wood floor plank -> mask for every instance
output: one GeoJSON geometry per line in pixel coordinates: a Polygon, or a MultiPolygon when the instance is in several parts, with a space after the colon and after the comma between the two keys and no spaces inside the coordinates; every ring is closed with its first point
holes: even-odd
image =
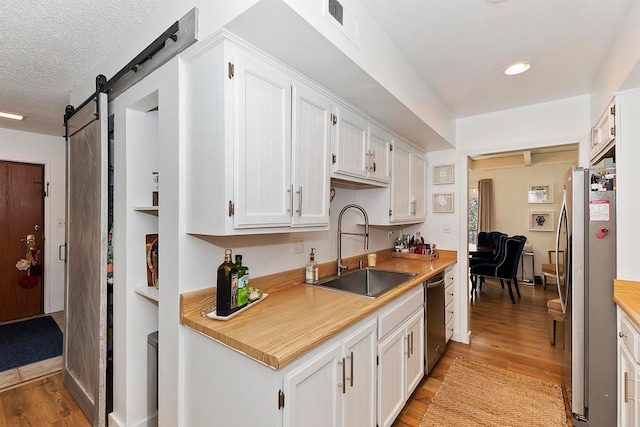
{"type": "Polygon", "coordinates": [[[522,298],[515,304],[511,303],[507,290],[501,289],[499,284],[488,281],[471,306],[470,327],[472,332],[469,345],[453,342],[449,343],[446,351],[428,376],[424,378],[395,422],[393,427],[415,427],[419,425],[426,408],[437,391],[454,359],[458,357],[503,368],[515,372],[535,377],[547,382],[562,383],[563,336],[558,332],[555,347],[550,345],[548,333],[546,300],[558,298],[557,289],[551,286],[543,291],[541,285],[520,287],[522,298]]]}

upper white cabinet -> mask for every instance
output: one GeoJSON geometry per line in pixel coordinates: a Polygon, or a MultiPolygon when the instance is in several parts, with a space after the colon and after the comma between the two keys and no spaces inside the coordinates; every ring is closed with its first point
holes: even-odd
{"type": "Polygon", "coordinates": [[[327,225],[329,220],[329,167],[331,102],[327,97],[299,82],[295,82],[293,88],[293,179],[294,203],[293,226],[327,225]]]}
{"type": "Polygon", "coordinates": [[[607,108],[591,131],[590,152],[590,158],[591,164],[598,163],[607,152],[612,148],[615,143],[616,132],[615,119],[616,111],[615,104],[612,102],[607,108]]]}
{"type": "Polygon", "coordinates": [[[374,124],[369,124],[369,148],[367,152],[368,170],[368,175],[369,179],[389,184],[390,179],[390,165],[389,158],[390,148],[393,141],[392,135],[382,128],[374,124]]]}
{"type": "Polygon", "coordinates": [[[221,39],[185,56],[186,118],[186,174],[187,212],[186,231],[195,234],[219,235],[282,232],[293,227],[300,230],[328,227],[330,102],[325,96],[295,79],[276,63],[225,39],[221,39]]]}
{"type": "Polygon", "coordinates": [[[426,155],[402,139],[394,138],[391,151],[391,175],[389,188],[377,189],[364,189],[358,191],[358,201],[367,211],[371,224],[378,225],[406,224],[422,222],[426,219],[426,155]]]}
{"type": "Polygon", "coordinates": [[[338,179],[376,186],[386,186],[389,182],[389,151],[392,140],[391,135],[383,129],[356,112],[342,105],[341,105],[335,108],[332,120],[334,128],[333,132],[332,177],[338,179]]]}

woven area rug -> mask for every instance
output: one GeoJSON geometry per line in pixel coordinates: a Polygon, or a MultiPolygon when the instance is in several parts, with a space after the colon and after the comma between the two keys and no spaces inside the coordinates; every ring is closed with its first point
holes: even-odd
{"type": "Polygon", "coordinates": [[[0,326],[0,372],[26,365],[61,355],[62,351],[63,338],[62,333],[55,321],[50,315],[0,326]]]}
{"type": "Polygon", "coordinates": [[[443,382],[437,391],[420,423],[420,427],[473,426],[521,426],[525,427],[538,426],[542,427],[567,426],[565,410],[561,385],[548,383],[532,377],[515,373],[496,367],[456,358],[446,375],[443,382]]]}

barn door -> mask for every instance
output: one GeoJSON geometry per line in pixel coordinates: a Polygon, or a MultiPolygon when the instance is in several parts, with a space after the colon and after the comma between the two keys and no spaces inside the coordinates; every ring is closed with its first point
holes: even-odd
{"type": "Polygon", "coordinates": [[[107,117],[107,94],[97,94],[95,98],[73,114],[67,122],[68,132],[67,149],[67,259],[65,287],[65,320],[63,381],[94,426],[105,426],[106,330],[107,192],[108,188],[107,163],[108,132],[107,117]]]}
{"type": "Polygon", "coordinates": [[[44,165],[0,161],[0,222],[2,231],[0,233],[0,321],[6,321],[43,313],[43,289],[44,241],[44,165]],[[22,259],[37,262],[37,266],[32,266],[22,263],[20,271],[15,264],[22,259]]]}

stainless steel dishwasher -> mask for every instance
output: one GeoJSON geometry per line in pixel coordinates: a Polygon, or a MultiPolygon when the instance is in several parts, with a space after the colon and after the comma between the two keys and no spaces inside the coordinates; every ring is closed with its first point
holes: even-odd
{"type": "Polygon", "coordinates": [[[425,332],[425,373],[429,373],[442,354],[444,353],[446,347],[445,302],[445,286],[444,273],[440,273],[425,282],[425,324],[424,330],[425,332]]]}

